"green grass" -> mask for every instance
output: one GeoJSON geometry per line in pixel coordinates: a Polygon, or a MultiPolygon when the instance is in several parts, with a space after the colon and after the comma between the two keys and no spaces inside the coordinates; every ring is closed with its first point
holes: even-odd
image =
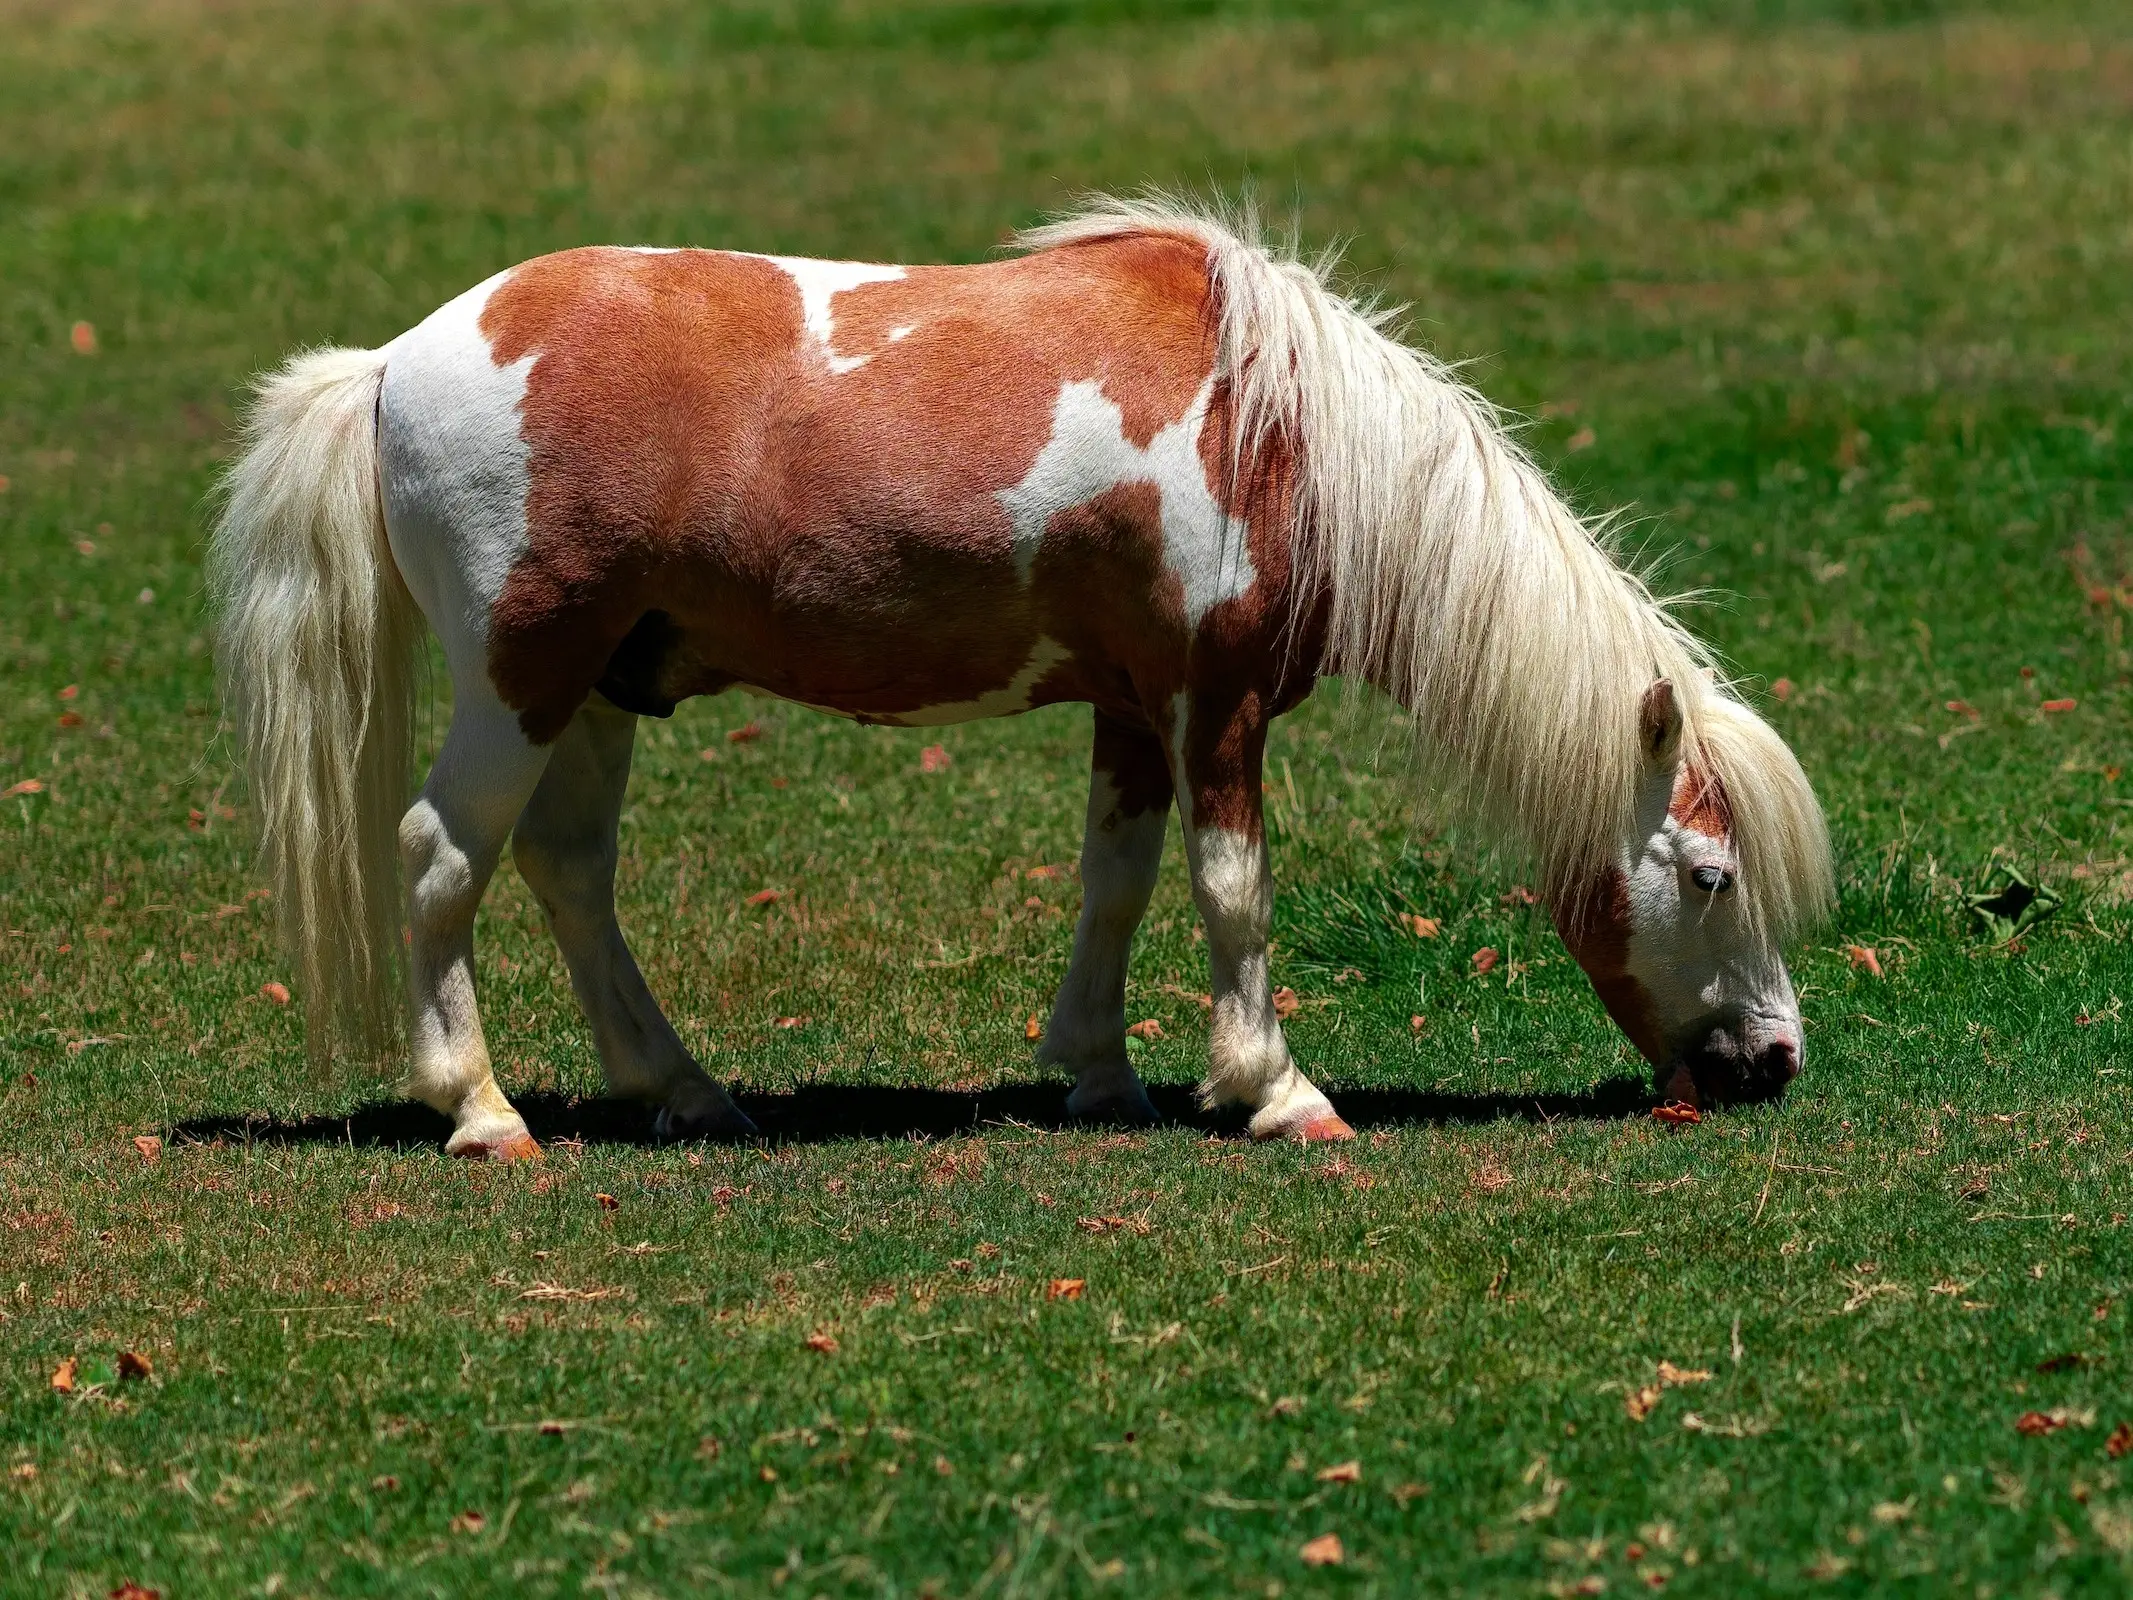
{"type": "MultiPolygon", "coordinates": [[[[15,3],[0,66],[0,789],[34,776],[44,792],[0,801],[0,1592],[102,1596],[128,1578],[168,1595],[1504,1593],[2100,1593],[2133,1567],[2133,1463],[2106,1455],[2129,1382],[2129,871],[2133,30],[2121,7],[1713,0],[1691,6],[1266,4],[295,5],[15,3]],[[654,1149],[634,1112],[602,1103],[592,1050],[522,885],[500,877],[480,937],[490,1038],[552,1152],[539,1172],[457,1166],[381,1077],[312,1081],[246,865],[244,793],[217,720],[199,603],[199,516],[245,376],[306,341],[378,342],[511,260],[587,240],[697,242],[870,258],[971,258],[1082,187],[1245,182],[1413,309],[1417,334],[1515,407],[1583,505],[1635,507],[1634,537],[1715,602],[1699,614],[1801,752],[1833,815],[1844,879],[1837,923],[1796,954],[1811,1060],[1789,1100],[1670,1133],[1643,1117],[1636,1066],[1540,917],[1501,898],[1518,876],[1416,810],[1377,711],[1320,697],[1276,737],[1277,976],[1305,997],[1291,1038],[1365,1135],[1345,1156],[1245,1145],[1189,1122],[1130,1137],[1060,1130],[1021,1033],[1063,970],[1076,886],[1018,874],[1077,851],[1087,727],[1073,708],[947,731],[948,772],[919,773],[920,734],[857,729],[735,696],[646,727],[625,827],[624,922],[684,1034],[779,1137],[762,1149],[654,1149]],[[2002,864],[2051,881],[2066,907],[2013,951],[1973,939],[1959,907],[2002,864]],[[1628,1416],[1661,1359],[1713,1373],[1628,1416]],[[2027,1438],[2016,1416],[2057,1407],[2094,1418],[2027,1438]],[[1394,936],[1398,909],[1444,917],[1437,942],[1394,936]],[[1298,1549],[1330,1531],[1348,1560],[1313,1570],[1298,1549]],[[130,1348],[154,1376],[95,1386],[130,1348]],[[47,1387],[72,1354],[84,1393],[47,1387]]],[[[1131,1006],[1166,1026],[1143,1066],[1174,1109],[1203,1056],[1199,953],[1175,849],[1141,947],[1131,1006]]]]}

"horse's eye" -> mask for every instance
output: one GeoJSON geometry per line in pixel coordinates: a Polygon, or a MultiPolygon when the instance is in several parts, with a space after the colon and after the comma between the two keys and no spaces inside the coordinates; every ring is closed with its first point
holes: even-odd
{"type": "Polygon", "coordinates": [[[1692,868],[1691,877],[1697,888],[1707,893],[1715,895],[1730,892],[1734,882],[1733,874],[1719,867],[1705,865],[1692,868]]]}

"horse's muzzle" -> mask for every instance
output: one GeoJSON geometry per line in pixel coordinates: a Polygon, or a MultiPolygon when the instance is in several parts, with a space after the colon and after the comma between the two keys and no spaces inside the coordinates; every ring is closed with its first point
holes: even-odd
{"type": "Polygon", "coordinates": [[[1759,1103],[1779,1099],[1802,1065],[1804,1051],[1797,1021],[1745,1017],[1701,1024],[1680,1043],[1654,1075],[1660,1096],[1697,1105],[1759,1103]]]}

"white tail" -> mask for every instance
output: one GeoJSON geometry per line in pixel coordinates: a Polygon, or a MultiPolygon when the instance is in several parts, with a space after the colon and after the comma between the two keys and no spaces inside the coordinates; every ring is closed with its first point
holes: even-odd
{"type": "Polygon", "coordinates": [[[325,1062],[341,1026],[368,1048],[390,1036],[401,916],[397,879],[397,824],[407,802],[412,751],[414,656],[423,623],[387,547],[377,471],[376,407],[385,366],[385,352],[328,349],[302,354],[259,382],[245,426],[243,453],[228,475],[208,557],[209,590],[219,619],[217,657],[225,704],[239,731],[279,921],[306,1009],[308,1048],[314,1062],[325,1062]]]}

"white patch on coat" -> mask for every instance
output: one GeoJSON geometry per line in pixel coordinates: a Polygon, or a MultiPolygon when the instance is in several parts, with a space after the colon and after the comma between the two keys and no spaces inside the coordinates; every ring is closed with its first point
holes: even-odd
{"type": "Polygon", "coordinates": [[[834,324],[832,303],[835,295],[868,283],[898,281],[907,275],[902,266],[775,256],[760,256],[791,276],[801,295],[804,327],[821,347],[831,371],[840,375],[857,369],[872,359],[871,355],[839,356],[833,346],[834,324]]]}
{"type": "Polygon", "coordinates": [[[1018,575],[1027,583],[1051,518],[1117,487],[1146,482],[1158,488],[1166,564],[1182,583],[1186,625],[1195,631],[1209,609],[1248,591],[1256,576],[1246,545],[1246,525],[1225,515],[1210,489],[1200,454],[1200,436],[1212,390],[1212,379],[1203,385],[1182,417],[1157,432],[1143,449],[1125,437],[1123,413],[1095,380],[1065,382],[1056,398],[1050,437],[1021,482],[995,495],[1010,519],[1018,575]]]}
{"type": "Polygon", "coordinates": [[[1040,635],[1025,663],[1006,685],[969,700],[926,707],[880,720],[910,727],[939,726],[1011,715],[1029,710],[1034,689],[1045,676],[1069,658],[1069,652],[1056,641],[1040,635]]]}
{"type": "Polygon", "coordinates": [[[459,296],[389,344],[379,401],[379,468],[385,517],[394,560],[457,672],[484,668],[490,613],[512,569],[526,554],[530,448],[521,435],[521,406],[536,352],[500,366],[479,324],[484,307],[506,272],[459,296]]]}

